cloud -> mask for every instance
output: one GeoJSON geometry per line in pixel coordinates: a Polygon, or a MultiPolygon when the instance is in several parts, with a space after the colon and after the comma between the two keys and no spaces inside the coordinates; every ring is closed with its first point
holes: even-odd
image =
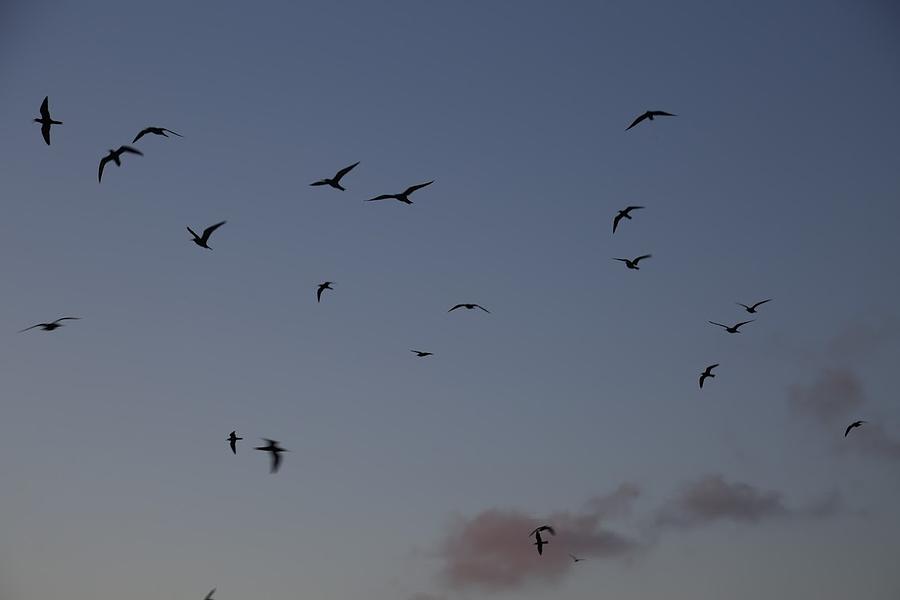
{"type": "Polygon", "coordinates": [[[548,536],[551,548],[558,547],[557,552],[546,552],[542,557],[536,553],[527,534],[541,522],[524,513],[507,509],[490,509],[470,518],[458,518],[440,548],[439,554],[444,562],[440,575],[442,585],[455,590],[476,588],[486,591],[499,591],[517,589],[533,583],[553,584],[559,581],[575,563],[568,557],[569,552],[585,557],[605,559],[623,559],[632,556],[642,548],[643,544],[635,538],[613,531],[605,526],[604,520],[626,514],[639,494],[637,486],[625,483],[611,494],[591,499],[584,513],[557,512],[549,516],[545,522],[554,524],[557,536],[548,536]]]}
{"type": "Polygon", "coordinates": [[[829,494],[808,507],[793,510],[785,505],[782,493],[774,490],[761,490],[749,484],[740,482],[728,482],[721,474],[711,474],[683,485],[677,494],[659,509],[655,523],[660,527],[697,527],[719,521],[756,523],[764,520],[797,516],[826,517],[840,510],[840,497],[835,493],[829,494]]]}
{"type": "Polygon", "coordinates": [[[817,425],[835,439],[837,447],[842,451],[850,451],[862,455],[896,460],[900,458],[900,440],[887,432],[882,424],[869,418],[870,422],[851,434],[852,439],[844,441],[843,434],[846,427],[849,423],[860,418],[865,404],[865,397],[862,380],[854,371],[846,367],[824,368],[810,384],[790,386],[788,394],[788,406],[796,416],[817,425]]]}

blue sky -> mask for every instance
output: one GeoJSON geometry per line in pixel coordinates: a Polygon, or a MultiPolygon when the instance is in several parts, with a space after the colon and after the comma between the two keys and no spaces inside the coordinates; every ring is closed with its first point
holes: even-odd
{"type": "Polygon", "coordinates": [[[894,599],[900,591],[897,500],[900,423],[894,377],[900,332],[897,236],[900,194],[898,9],[887,2],[700,3],[630,2],[266,2],[7,2],[0,10],[0,161],[2,262],[0,472],[0,600],[199,599],[216,585],[218,600],[295,598],[392,600],[520,598],[688,598],[894,599]],[[491,552],[476,535],[461,551],[447,549],[456,532],[483,521],[503,528],[564,513],[575,515],[539,562],[522,533],[523,555],[505,545],[483,563],[522,576],[498,590],[475,578],[448,581],[446,571],[491,552]],[[578,514],[635,541],[639,551],[608,557],[598,550],[576,569],[553,562],[590,530],[578,514]],[[145,153],[95,179],[99,158],[150,124],[172,128],[184,138],[145,137],[137,144],[145,153]],[[624,516],[591,511],[590,500],[612,493],[625,482],[641,490],[624,516]],[[734,303],[775,298],[739,336],[728,336],[705,321],[735,322],[744,316],[734,303]],[[253,447],[265,435],[291,449],[276,477],[253,447]],[[32,119],[46,94],[59,121],[48,149],[32,119]],[[363,200],[433,179],[409,206],[363,200]],[[724,483],[721,514],[692,502],[718,475],[724,483]],[[307,184],[359,160],[341,192],[307,184]],[[187,232],[226,219],[207,252],[191,244],[187,232]],[[52,333],[16,331],[65,314],[84,318],[52,333]],[[612,215],[629,203],[647,206],[611,236],[612,215]],[[623,131],[647,108],[679,114],[623,131]],[[655,516],[675,509],[691,527],[659,527],[655,516]],[[653,253],[636,273],[610,258],[653,253]],[[715,361],[720,375],[700,392],[696,376],[715,361]],[[233,428],[246,438],[235,458],[223,440],[233,428]],[[492,313],[445,311],[458,302],[480,302],[492,313]],[[843,440],[844,420],[872,421],[843,440]],[[315,303],[316,284],[335,280],[335,290],[315,303]],[[840,499],[827,511],[812,510],[830,497],[840,499]],[[419,361],[409,348],[436,352],[419,361]]]}

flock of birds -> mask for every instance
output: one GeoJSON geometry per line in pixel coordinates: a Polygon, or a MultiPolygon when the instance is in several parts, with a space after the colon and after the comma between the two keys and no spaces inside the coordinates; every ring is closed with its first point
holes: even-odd
{"type": "MultiPolygon", "coordinates": [[[[141,151],[131,146],[121,145],[101,158],[99,165],[98,182],[102,182],[104,168],[111,162],[121,168],[123,154],[144,155],[141,151]]],[[[52,118],[49,108],[49,98],[45,97],[40,107],[40,117],[33,120],[41,125],[41,133],[46,144],[51,145],[51,127],[64,123],[52,118]]],[[[270,454],[270,473],[278,472],[282,459],[281,454],[289,451],[281,447],[278,441],[262,437],[266,445],[253,448],[270,454]]],[[[417,191],[433,184],[433,180],[410,186],[401,192],[392,194],[381,194],[366,201],[394,200],[409,205],[413,204],[410,196],[417,191]]],[[[327,186],[342,191],[347,191],[341,182],[360,162],[358,161],[337,171],[334,176],[312,182],[310,186],[327,186]]],[[[187,227],[194,243],[204,249],[212,249],[208,244],[212,234],[227,222],[221,221],[205,228],[200,236],[191,228],[187,227]]],[[[543,531],[555,537],[557,531],[550,525],[541,525],[530,532],[529,537],[535,537],[534,545],[539,555],[543,555],[543,548],[551,542],[542,536],[543,531]]],[[[184,136],[168,128],[151,126],[143,129],[133,138],[132,144],[149,134],[168,138],[168,133],[178,137],[184,136]]],[[[617,212],[613,219],[612,230],[614,235],[622,220],[633,220],[631,212],[644,209],[644,206],[627,206],[617,212]]],[[[677,115],[663,111],[656,110],[643,112],[625,129],[628,131],[645,120],[652,121],[657,117],[673,117],[677,115]]],[[[63,326],[62,321],[76,320],[80,317],[62,317],[51,322],[34,324],[19,333],[37,328],[45,331],[53,331],[63,326]]],[[[640,270],[639,262],[652,258],[650,253],[631,258],[612,258],[623,263],[628,270],[640,270]]],[[[741,333],[740,328],[756,320],[750,319],[729,325],[713,321],[707,321],[731,334],[741,333]]],[[[750,304],[737,303],[747,314],[758,314],[758,308],[773,300],[769,298],[750,304]]],[[[717,377],[712,371],[720,365],[716,363],[705,367],[699,378],[699,388],[703,388],[705,380],[717,377]]],[[[460,309],[490,311],[478,303],[459,303],[450,308],[448,313],[460,309]]],[[[237,455],[237,442],[244,440],[233,430],[226,439],[233,454],[237,455]]],[[[327,290],[334,290],[332,281],[325,281],[318,285],[316,296],[317,302],[321,302],[323,293],[327,290]]],[[[847,426],[844,437],[853,429],[862,426],[867,421],[857,420],[847,426]]],[[[410,351],[420,358],[434,356],[432,352],[414,349],[410,351]]],[[[574,555],[568,554],[575,563],[585,560],[574,555]]],[[[215,588],[204,599],[212,600],[215,588]]]]}

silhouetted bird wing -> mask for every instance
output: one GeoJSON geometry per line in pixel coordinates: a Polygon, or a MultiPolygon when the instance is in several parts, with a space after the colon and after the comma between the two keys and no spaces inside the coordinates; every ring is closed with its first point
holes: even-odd
{"type": "Polygon", "coordinates": [[[743,307],[749,312],[751,309],[751,307],[742,303],[738,302],[736,304],[743,307]]]}
{"type": "Polygon", "coordinates": [[[464,306],[466,306],[463,304],[457,304],[447,311],[450,312],[451,312],[455,310],[464,306]]]}
{"type": "Polygon", "coordinates": [[[134,148],[130,146],[123,146],[118,147],[120,148],[115,152],[118,154],[126,153],[130,153],[138,155],[143,156],[143,152],[134,148]]]}
{"type": "Polygon", "coordinates": [[[334,177],[335,182],[339,182],[341,178],[351,171],[351,170],[361,163],[359,161],[342,169],[337,172],[334,177]]]}
{"type": "Polygon", "coordinates": [[[199,239],[199,236],[189,227],[187,227],[187,229],[191,234],[193,237],[199,239]]]}
{"type": "Polygon", "coordinates": [[[734,325],[733,329],[737,329],[742,326],[749,323],[753,322],[755,320],[747,320],[749,321],[740,322],[734,325]]]}
{"type": "Polygon", "coordinates": [[[216,589],[217,588],[213,588],[207,595],[204,600],[211,600],[214,593],[215,593],[216,589]]]}
{"type": "Polygon", "coordinates": [[[64,320],[78,320],[81,318],[77,317],[64,317],[57,319],[52,323],[57,323],[64,320]]]}
{"type": "Polygon", "coordinates": [[[133,140],[133,143],[135,143],[140,139],[147,134],[151,132],[152,128],[145,128],[138,133],[133,140]]]}
{"type": "Polygon", "coordinates": [[[644,120],[648,117],[648,113],[644,113],[637,117],[626,129],[626,131],[629,130],[644,120]]]}
{"type": "Polygon", "coordinates": [[[629,259],[621,258],[613,258],[613,260],[615,260],[627,263],[628,261],[629,263],[629,259]]]}
{"type": "Polygon", "coordinates": [[[328,185],[330,182],[328,180],[322,179],[324,180],[319,180],[314,182],[309,185],[311,186],[319,186],[328,185]]]}
{"type": "Polygon", "coordinates": [[[208,240],[213,232],[226,223],[228,221],[223,221],[218,223],[217,223],[208,227],[204,229],[203,234],[201,238],[204,242],[208,240]]]}
{"type": "Polygon", "coordinates": [[[406,189],[402,194],[403,196],[411,194],[417,190],[425,187],[432,184],[434,180],[428,182],[412,186],[406,189]]]}
{"type": "Polygon", "coordinates": [[[160,128],[165,132],[170,133],[174,135],[179,137],[183,137],[184,136],[172,130],[165,128],[160,128]]]}
{"type": "Polygon", "coordinates": [[[621,213],[618,213],[614,219],[613,226],[613,232],[614,234],[616,230],[618,225],[622,218],[624,218],[624,214],[620,212],[621,213]]]}
{"type": "Polygon", "coordinates": [[[704,381],[708,376],[707,372],[703,372],[699,378],[699,387],[702,389],[704,381]]]}
{"type": "Polygon", "coordinates": [[[102,181],[102,176],[104,169],[105,165],[112,160],[113,160],[112,156],[108,155],[101,159],[99,166],[98,178],[98,182],[102,181]]]}
{"type": "Polygon", "coordinates": [[[708,322],[708,323],[716,325],[726,329],[728,329],[728,326],[720,323],[709,321],[708,322]]]}
{"type": "Polygon", "coordinates": [[[752,308],[755,309],[761,305],[771,301],[773,299],[765,299],[767,300],[760,301],[752,305],[752,308]]]}
{"type": "Polygon", "coordinates": [[[490,313],[490,311],[489,311],[480,305],[476,304],[474,306],[482,310],[487,313],[490,313]]]}
{"type": "Polygon", "coordinates": [[[276,451],[271,453],[272,455],[272,462],[270,472],[272,473],[276,473],[280,466],[281,461],[281,457],[279,452],[276,451]]]}
{"type": "Polygon", "coordinates": [[[848,433],[849,435],[850,430],[856,426],[855,423],[849,424],[845,431],[844,437],[847,437],[848,433]]]}
{"type": "Polygon", "coordinates": [[[398,196],[394,194],[385,194],[372,198],[366,201],[374,201],[388,199],[398,199],[398,196]]]}
{"type": "Polygon", "coordinates": [[[636,257],[633,261],[634,265],[635,264],[639,263],[639,261],[652,257],[652,255],[648,254],[649,255],[644,255],[636,257]]]}
{"type": "Polygon", "coordinates": [[[627,214],[634,210],[646,208],[643,206],[629,206],[624,209],[624,212],[627,214]]]}
{"type": "Polygon", "coordinates": [[[47,123],[43,123],[41,129],[42,136],[45,142],[48,146],[51,144],[50,140],[50,136],[51,124],[47,123]]]}
{"type": "Polygon", "coordinates": [[[321,296],[323,292],[326,288],[324,286],[320,285],[318,288],[317,293],[317,302],[320,302],[321,296]]]}
{"type": "Polygon", "coordinates": [[[45,96],[40,108],[40,114],[44,120],[51,120],[51,116],[50,116],[48,104],[49,100],[49,96],[45,96]]]}
{"type": "Polygon", "coordinates": [[[663,111],[650,111],[653,116],[677,116],[677,115],[663,111]]]}
{"type": "Polygon", "coordinates": [[[19,333],[21,333],[41,326],[45,324],[41,323],[40,324],[36,324],[25,329],[19,331],[19,333]]]}

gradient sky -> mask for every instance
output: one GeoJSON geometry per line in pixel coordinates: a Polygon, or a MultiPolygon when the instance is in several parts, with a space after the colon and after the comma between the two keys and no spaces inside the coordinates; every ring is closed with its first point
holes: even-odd
{"type": "Polygon", "coordinates": [[[7,0],[0,5],[0,261],[3,277],[0,319],[0,600],[199,600],[215,585],[218,600],[539,600],[845,599],[894,600],[900,596],[900,417],[896,381],[900,344],[900,117],[900,10],[890,1],[719,2],[155,2],[7,0]],[[98,158],[149,125],[169,126],[184,138],[143,138],[144,157],[127,157],[96,183],[98,158]],[[566,525],[539,560],[528,542],[527,524],[553,518],[566,525]],[[740,303],[775,298],[738,337],[705,323],[742,320],[740,303]],[[515,576],[499,586],[453,571],[469,559],[488,570],[507,565],[515,576]],[[276,477],[254,445],[264,435],[292,450],[276,477]],[[45,94],[60,125],[48,149],[32,121],[45,94]],[[410,206],[362,200],[434,178],[410,206]],[[225,220],[207,252],[191,244],[186,229],[225,220]],[[307,184],[358,160],[343,192],[307,184]],[[52,333],[16,331],[65,314],[84,318],[52,333]],[[648,207],[611,236],[611,216],[630,203],[648,207]],[[635,550],[606,552],[599,530],[617,532],[635,550]],[[680,115],[623,130],[647,108],[680,115]],[[631,489],[620,515],[596,498],[631,489]],[[637,273],[609,259],[653,253],[637,273]],[[700,393],[696,376],[715,361],[720,375],[700,393]],[[233,428],[246,438],[235,458],[224,441],[233,428]],[[445,311],[457,302],[479,302],[493,312],[445,311]],[[315,284],[328,279],[336,288],[316,305],[315,284]],[[843,439],[843,426],[855,418],[872,422],[843,439]],[[588,558],[574,568],[560,558],[570,549],[588,558]],[[416,360],[409,348],[430,349],[436,357],[416,360]]]}

